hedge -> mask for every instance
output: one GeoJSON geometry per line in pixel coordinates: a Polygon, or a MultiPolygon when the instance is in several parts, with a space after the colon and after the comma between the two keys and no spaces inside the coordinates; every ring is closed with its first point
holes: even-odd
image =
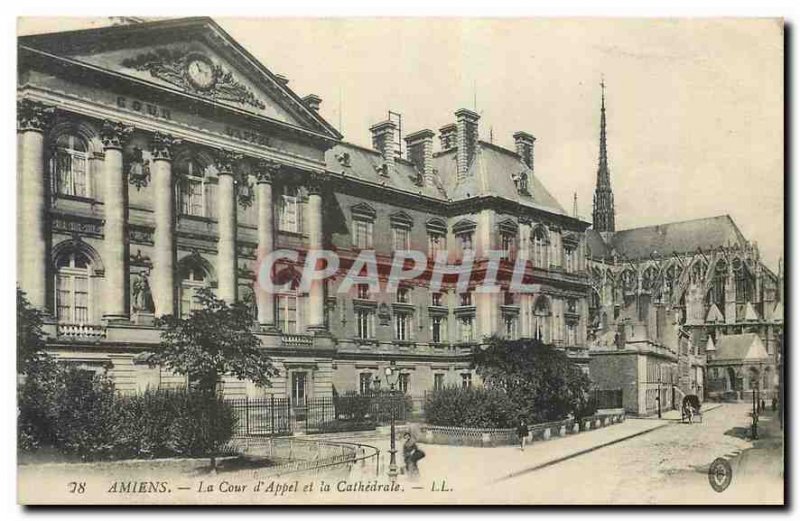
{"type": "Polygon", "coordinates": [[[512,401],[504,392],[480,387],[469,388],[449,387],[427,395],[425,405],[425,419],[427,424],[439,426],[455,426],[467,428],[510,428],[516,425],[520,412],[515,406],[512,401]]]}
{"type": "Polygon", "coordinates": [[[86,373],[69,368],[61,368],[46,379],[31,376],[20,386],[18,400],[18,448],[29,451],[44,447],[52,447],[65,454],[77,455],[85,460],[173,457],[205,457],[219,454],[233,434],[236,421],[231,407],[215,395],[197,390],[156,390],[128,396],[116,393],[112,384],[101,377],[87,377],[86,373]]]}

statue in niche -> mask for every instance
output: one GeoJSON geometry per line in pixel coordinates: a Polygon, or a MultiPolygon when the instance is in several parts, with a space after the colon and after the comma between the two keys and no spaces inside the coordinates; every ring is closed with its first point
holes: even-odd
{"type": "Polygon", "coordinates": [[[132,311],[135,313],[154,313],[154,304],[148,278],[144,272],[141,272],[136,275],[131,287],[132,311]]]}

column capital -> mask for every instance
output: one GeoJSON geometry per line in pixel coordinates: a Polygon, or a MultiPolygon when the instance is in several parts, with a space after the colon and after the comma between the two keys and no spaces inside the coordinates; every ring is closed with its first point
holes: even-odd
{"type": "Polygon", "coordinates": [[[318,172],[312,172],[308,175],[306,185],[310,196],[311,195],[321,195],[326,179],[322,173],[318,172]]]}
{"type": "Polygon", "coordinates": [[[173,157],[173,150],[175,146],[180,144],[181,140],[174,138],[172,135],[159,132],[155,132],[151,139],[151,150],[154,160],[164,160],[171,161],[173,157]]]}
{"type": "Polygon", "coordinates": [[[259,184],[264,183],[271,184],[277,175],[281,172],[282,166],[279,162],[267,159],[260,159],[257,163],[255,171],[255,175],[259,184]]]}
{"type": "Polygon", "coordinates": [[[100,133],[101,140],[105,149],[121,149],[134,131],[134,127],[120,122],[113,122],[109,120],[104,120],[100,133]]]}
{"type": "Polygon", "coordinates": [[[218,149],[214,155],[215,165],[220,175],[225,174],[230,175],[234,173],[236,164],[243,158],[243,155],[226,149],[218,149]]]}
{"type": "Polygon", "coordinates": [[[17,130],[21,132],[32,131],[44,132],[49,127],[53,120],[55,113],[54,107],[46,105],[40,102],[34,101],[27,98],[23,98],[17,100],[17,130]]]}

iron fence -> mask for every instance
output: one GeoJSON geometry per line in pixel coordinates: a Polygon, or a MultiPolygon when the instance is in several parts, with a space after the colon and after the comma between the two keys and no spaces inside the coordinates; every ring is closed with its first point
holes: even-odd
{"type": "Polygon", "coordinates": [[[590,399],[594,404],[597,409],[618,409],[623,407],[623,393],[622,389],[595,389],[591,391],[590,399]]]}
{"type": "Polygon", "coordinates": [[[300,432],[309,434],[371,430],[380,424],[388,424],[393,416],[398,423],[409,420],[413,406],[411,397],[402,394],[376,393],[368,394],[316,397],[294,400],[287,398],[270,397],[254,399],[250,398],[227,400],[232,407],[237,420],[235,436],[282,436],[300,432]]]}

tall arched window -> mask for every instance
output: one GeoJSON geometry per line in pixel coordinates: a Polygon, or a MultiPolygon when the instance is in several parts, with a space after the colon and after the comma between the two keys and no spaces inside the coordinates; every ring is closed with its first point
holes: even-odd
{"type": "Polygon", "coordinates": [[[549,301],[545,296],[541,296],[534,302],[533,315],[533,337],[547,344],[550,342],[550,328],[551,314],[549,301]]]}
{"type": "Polygon", "coordinates": [[[716,304],[720,311],[720,312],[724,313],[725,295],[725,283],[727,278],[728,268],[727,264],[724,260],[720,260],[715,265],[711,283],[707,297],[707,305],[716,304]]]}
{"type": "Polygon", "coordinates": [[[206,217],[210,215],[209,209],[207,203],[208,199],[207,194],[207,179],[205,166],[194,158],[186,156],[183,160],[176,162],[175,168],[179,181],[179,196],[180,210],[183,215],[206,217]]]}
{"type": "Polygon", "coordinates": [[[732,263],[732,267],[734,272],[735,282],[735,292],[736,300],[738,303],[753,302],[754,285],[754,281],[748,267],[740,259],[736,258],[732,263]]]}
{"type": "Polygon", "coordinates": [[[533,261],[535,267],[546,269],[549,268],[549,255],[548,257],[549,244],[546,228],[539,226],[534,229],[532,234],[533,254],[533,261]]]}
{"type": "Polygon", "coordinates": [[[83,197],[91,197],[89,174],[88,147],[84,140],[72,134],[63,134],[56,139],[55,150],[52,162],[52,167],[55,192],[60,195],[83,197]]]}
{"type": "Polygon", "coordinates": [[[185,318],[194,310],[201,309],[201,305],[195,297],[199,289],[210,286],[210,278],[207,272],[201,264],[193,260],[187,260],[183,265],[179,271],[180,277],[179,295],[180,309],[180,315],[185,318]]]}
{"type": "Polygon", "coordinates": [[[90,306],[91,302],[90,293],[90,261],[84,254],[76,251],[69,251],[57,258],[56,263],[56,308],[58,321],[62,323],[75,324],[86,324],[91,322],[90,306]]]}

